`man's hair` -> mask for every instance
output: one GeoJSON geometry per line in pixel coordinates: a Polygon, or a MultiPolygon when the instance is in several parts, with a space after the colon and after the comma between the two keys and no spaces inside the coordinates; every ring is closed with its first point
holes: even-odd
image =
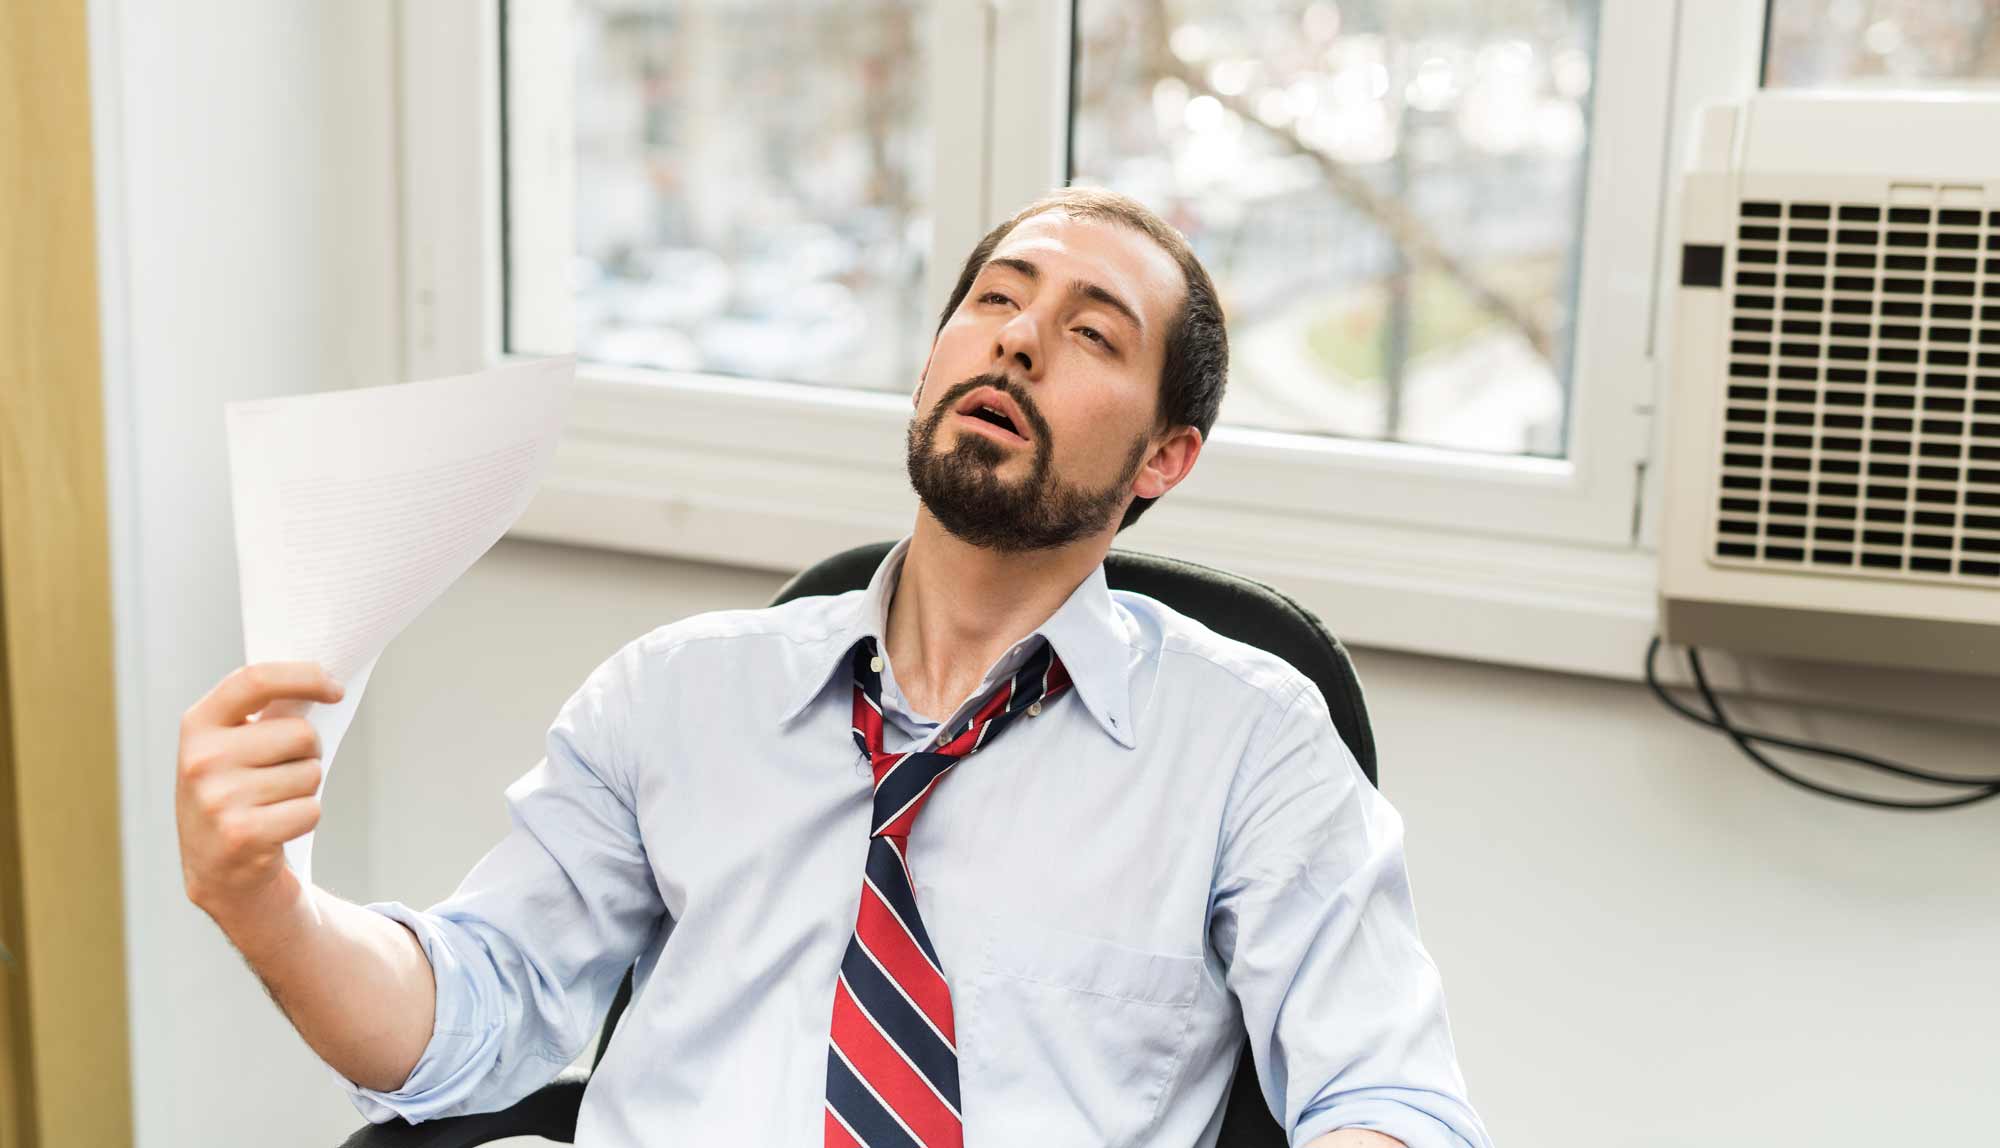
{"type": "MultiPolygon", "coordinates": [[[[1213,283],[1182,234],[1139,201],[1119,193],[1097,188],[1067,187],[1041,197],[986,234],[969,255],[938,323],[940,332],[959,307],[977,275],[999,245],[1021,222],[1042,213],[1059,212],[1075,218],[1105,221],[1126,226],[1147,236],[1173,257],[1183,272],[1186,299],[1168,328],[1160,384],[1157,429],[1192,425],[1206,438],[1217,418],[1227,378],[1228,352],[1225,319],[1213,283]]],[[[1134,499],[1117,529],[1131,525],[1156,499],[1134,499]]]]}

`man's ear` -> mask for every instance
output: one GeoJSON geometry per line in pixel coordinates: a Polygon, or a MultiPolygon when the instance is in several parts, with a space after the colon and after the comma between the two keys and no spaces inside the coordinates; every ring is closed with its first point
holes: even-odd
{"type": "Polygon", "coordinates": [[[1155,447],[1135,478],[1133,486],[1136,497],[1156,499],[1184,480],[1195,464],[1204,442],[1201,432],[1193,426],[1172,427],[1162,441],[1155,447]]]}

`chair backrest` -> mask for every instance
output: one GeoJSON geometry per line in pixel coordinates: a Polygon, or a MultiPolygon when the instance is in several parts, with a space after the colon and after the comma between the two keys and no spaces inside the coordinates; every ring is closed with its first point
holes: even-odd
{"type": "MultiPolygon", "coordinates": [[[[1360,685],[1346,650],[1318,619],[1294,600],[1267,585],[1199,564],[1139,552],[1112,550],[1104,563],[1109,587],[1143,594],[1199,621],[1219,633],[1277,655],[1314,681],[1328,705],[1336,729],[1372,784],[1377,781],[1376,752],[1360,685]]],[[[1216,1148],[1285,1148],[1289,1137],[1264,1103],[1246,1040],[1228,1100],[1216,1148]]],[[[772,606],[805,596],[832,595],[864,588],[894,543],[884,542],[853,548],[820,561],[791,579],[773,598],[772,606]]],[[[607,1016],[596,1055],[600,1061],[633,988],[629,970],[607,1016]]]]}

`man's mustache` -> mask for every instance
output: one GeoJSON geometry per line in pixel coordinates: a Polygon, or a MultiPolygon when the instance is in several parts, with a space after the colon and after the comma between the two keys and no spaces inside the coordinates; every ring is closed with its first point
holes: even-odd
{"type": "Polygon", "coordinates": [[[990,387],[1008,395],[1019,408],[1031,427],[1020,429],[1035,441],[1046,444],[1051,431],[1028,389],[1004,374],[982,374],[968,379],[954,386],[939,399],[929,420],[931,430],[941,424],[942,420],[953,411],[960,400],[978,389],[990,387]]]}

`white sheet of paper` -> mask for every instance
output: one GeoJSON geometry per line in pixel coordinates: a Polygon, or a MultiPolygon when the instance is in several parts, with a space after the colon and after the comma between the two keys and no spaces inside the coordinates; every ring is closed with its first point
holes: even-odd
{"type": "MultiPolygon", "coordinates": [[[[575,359],[562,357],[506,365],[478,373],[421,382],[228,404],[226,416],[246,661],[307,660],[318,662],[345,687],[344,699],[334,706],[308,705],[303,711],[320,736],[323,771],[320,793],[377,659],[386,645],[499,539],[525,509],[555,447],[567,405],[575,359]]],[[[285,859],[302,881],[310,881],[312,833],[286,843],[285,859]]]]}

